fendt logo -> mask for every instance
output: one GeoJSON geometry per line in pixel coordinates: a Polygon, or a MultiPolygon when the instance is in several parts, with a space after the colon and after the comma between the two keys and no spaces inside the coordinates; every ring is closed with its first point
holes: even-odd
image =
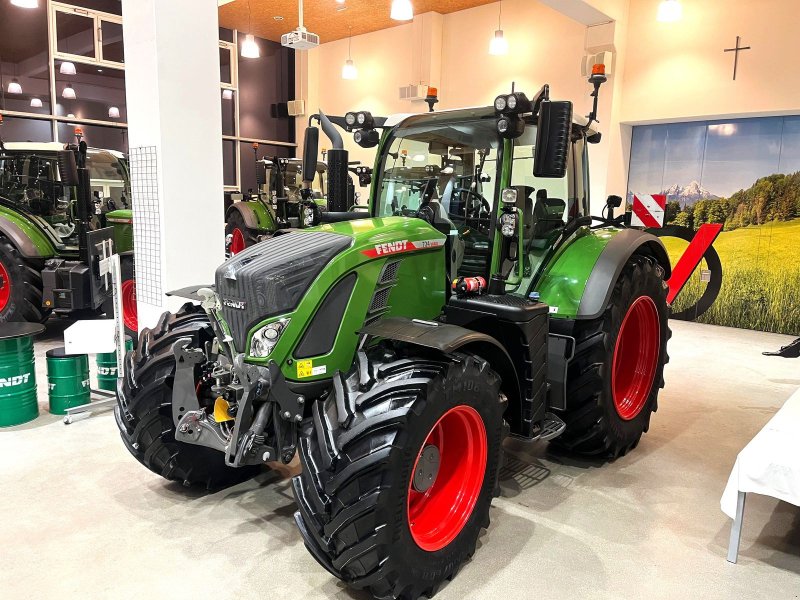
{"type": "Polygon", "coordinates": [[[226,307],[235,309],[240,310],[244,310],[246,306],[245,301],[239,301],[227,299],[223,299],[222,303],[226,307]]]}
{"type": "Polygon", "coordinates": [[[6,378],[0,378],[0,387],[11,387],[25,384],[29,382],[30,373],[26,373],[24,374],[10,377],[6,378]]]}
{"type": "Polygon", "coordinates": [[[399,240],[401,241],[389,242],[375,245],[374,248],[362,251],[363,254],[371,258],[376,258],[382,256],[412,251],[440,247],[444,245],[444,240],[425,240],[417,242],[410,242],[407,240],[399,240]]]}
{"type": "Polygon", "coordinates": [[[98,367],[98,373],[99,375],[108,376],[106,375],[115,376],[117,373],[117,368],[115,367],[98,367]]]}

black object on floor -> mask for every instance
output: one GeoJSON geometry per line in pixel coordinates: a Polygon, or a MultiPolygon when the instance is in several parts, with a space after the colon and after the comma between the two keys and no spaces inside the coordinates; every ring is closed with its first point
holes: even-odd
{"type": "Polygon", "coordinates": [[[764,352],[761,354],[768,356],[778,356],[786,358],[796,358],[800,357],[800,338],[797,338],[796,340],[789,344],[780,348],[780,350],[772,352],[764,352]]]}

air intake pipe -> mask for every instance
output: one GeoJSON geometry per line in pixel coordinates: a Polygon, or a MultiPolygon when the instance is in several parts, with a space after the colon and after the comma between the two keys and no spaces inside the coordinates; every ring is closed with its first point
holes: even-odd
{"type": "Polygon", "coordinates": [[[322,130],[330,140],[333,147],[327,151],[327,204],[329,212],[345,212],[348,208],[348,183],[349,179],[348,168],[349,153],[344,147],[342,137],[333,124],[323,112],[319,110],[319,119],[322,130]]]}

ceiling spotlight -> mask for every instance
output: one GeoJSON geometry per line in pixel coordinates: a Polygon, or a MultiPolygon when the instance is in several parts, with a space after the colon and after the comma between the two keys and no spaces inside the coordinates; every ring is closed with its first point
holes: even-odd
{"type": "Polygon", "coordinates": [[[119,108],[115,106],[111,106],[108,110],[108,117],[116,119],[120,118],[120,112],[119,108]]]}
{"type": "Polygon", "coordinates": [[[234,96],[233,90],[229,89],[223,89],[222,94],[222,98],[226,100],[232,100],[234,96]]]}
{"type": "Polygon", "coordinates": [[[657,19],[660,22],[674,22],[680,20],[682,16],[682,6],[679,0],[662,0],[658,8],[657,19]]]}
{"type": "Polygon", "coordinates": [[[76,93],[74,89],[71,84],[67,84],[62,93],[62,97],[66,99],[76,99],[76,93]]]}
{"type": "Polygon", "coordinates": [[[76,68],[74,63],[67,61],[61,63],[59,70],[60,74],[67,75],[76,75],[76,68]]]}
{"type": "Polygon", "coordinates": [[[33,9],[34,8],[38,8],[38,0],[11,0],[11,4],[18,7],[23,8],[33,9]]]}
{"type": "Polygon", "coordinates": [[[30,105],[33,108],[42,108],[43,106],[41,99],[37,97],[33,97],[31,100],[30,105]]]}
{"type": "Polygon", "coordinates": [[[20,84],[16,78],[13,78],[9,84],[7,89],[7,93],[12,94],[22,94],[22,88],[20,84]]]}
{"type": "Polygon", "coordinates": [[[258,45],[255,40],[253,34],[246,34],[244,42],[242,43],[241,52],[241,56],[247,58],[260,58],[260,50],[258,45]]]}
{"type": "Polygon", "coordinates": [[[390,15],[391,19],[403,21],[413,19],[414,14],[413,11],[413,7],[410,0],[393,0],[390,15]]]}

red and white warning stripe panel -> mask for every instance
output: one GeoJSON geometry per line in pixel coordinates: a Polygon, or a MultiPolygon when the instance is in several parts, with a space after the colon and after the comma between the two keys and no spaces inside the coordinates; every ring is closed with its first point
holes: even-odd
{"type": "Polygon", "coordinates": [[[664,214],[666,203],[666,195],[659,194],[655,195],[634,195],[633,200],[631,220],[631,225],[652,228],[659,228],[663,226],[664,222],[664,214]]]}
{"type": "Polygon", "coordinates": [[[372,258],[376,258],[382,256],[433,248],[444,246],[444,240],[424,240],[415,242],[406,240],[400,240],[398,241],[377,244],[372,248],[367,250],[363,250],[362,254],[372,258]]]}

